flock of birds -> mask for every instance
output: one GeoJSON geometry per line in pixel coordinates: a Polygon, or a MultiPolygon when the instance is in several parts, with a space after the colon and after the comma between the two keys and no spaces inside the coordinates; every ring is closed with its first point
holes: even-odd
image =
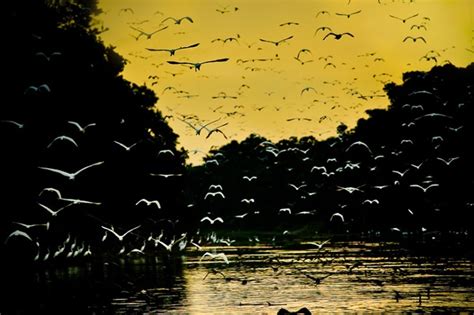
{"type": "MultiPolygon", "coordinates": [[[[368,34],[358,34],[350,30],[350,23],[360,23],[361,19],[370,19],[365,9],[346,10],[341,6],[340,11],[316,10],[312,13],[314,20],[314,43],[307,43],[308,47],[298,47],[292,42],[306,35],[301,21],[287,21],[278,25],[272,38],[256,35],[254,39],[235,30],[234,35],[217,37],[206,43],[195,40],[192,44],[185,41],[199,30],[199,21],[191,16],[167,16],[165,12],[157,11],[140,20],[133,7],[119,9],[119,17],[131,31],[137,32],[136,39],[150,39],[152,34],[163,31],[173,32],[173,41],[183,38],[183,44],[173,48],[167,47],[164,40],[154,48],[147,40],[144,49],[130,53],[130,60],[142,59],[149,64],[153,73],[148,75],[148,82],[160,97],[160,110],[165,113],[171,126],[181,134],[186,149],[191,153],[194,164],[212,144],[222,144],[225,140],[237,138],[252,132],[261,133],[271,139],[280,138],[292,130],[304,129],[303,133],[326,137],[335,133],[335,127],[340,123],[353,124],[355,117],[363,115],[364,109],[384,106],[379,102],[386,96],[381,90],[384,84],[397,78],[384,71],[386,60],[374,50],[354,56],[353,62],[333,54],[329,41],[364,40],[368,34]],[[224,98],[215,106],[196,92],[190,84],[184,90],[178,78],[190,77],[183,68],[189,68],[199,72],[201,66],[216,63],[227,63],[222,71],[235,73],[235,88],[217,92],[234,96],[233,98],[224,98]],[[303,90],[310,88],[314,93],[301,93],[299,101],[291,89],[266,91],[254,83],[271,78],[276,85],[290,75],[283,65],[288,62],[286,55],[292,51],[296,53],[291,58],[303,67],[297,71],[309,74],[302,79],[297,79],[293,86],[303,86],[303,90]],[[198,139],[187,126],[196,131],[195,135],[201,135],[193,126],[206,120],[210,121],[226,118],[229,122],[228,131],[220,130],[221,137],[198,139]],[[255,120],[274,119],[275,128],[270,133],[265,129],[255,130],[249,122],[255,120]],[[207,48],[213,56],[224,54],[220,58],[198,61],[191,60],[192,50],[201,51],[207,48]],[[321,80],[310,74],[321,70],[326,70],[329,77],[334,77],[334,71],[344,71],[343,79],[321,80]],[[241,57],[231,58],[227,55],[236,47],[242,53],[241,57]],[[286,125],[280,122],[292,122],[294,114],[299,115],[297,127],[286,125]],[[177,59],[170,60],[161,55],[147,54],[143,51],[154,53],[164,52],[177,59]],[[348,29],[336,31],[336,25],[347,25],[348,29]],[[159,26],[152,32],[145,31],[157,22],[159,26]],[[277,33],[295,32],[291,35],[278,37],[277,33]],[[190,143],[201,143],[203,147],[189,147],[190,143]],[[216,50],[213,45],[222,43],[222,48],[216,50]],[[236,69],[228,63],[235,63],[241,69],[236,69]],[[261,104],[251,104],[254,98],[261,104]],[[175,66],[176,71],[171,70],[170,66],[175,66]],[[265,99],[262,94],[269,95],[265,99]]],[[[417,11],[417,2],[387,1],[374,1],[385,17],[385,24],[396,25],[391,20],[400,21],[401,44],[415,43],[428,44],[432,20],[417,11]],[[399,16],[392,13],[392,6],[405,7],[405,11],[414,13],[399,16]]],[[[410,64],[431,65],[450,63],[446,55],[453,47],[435,51],[427,46],[426,53],[409,60],[410,64]]],[[[216,19],[225,26],[228,20],[243,16],[245,8],[226,6],[215,8],[216,19]]],[[[199,75],[194,79],[209,82],[203,84],[218,86],[222,76],[199,75]]],[[[418,53],[422,46],[414,45],[406,48],[418,53]]],[[[111,18],[112,12],[107,12],[104,21],[111,18]]],[[[346,7],[353,7],[357,3],[348,3],[346,7]]],[[[165,34],[164,38],[170,39],[170,34],[165,34]]]]}

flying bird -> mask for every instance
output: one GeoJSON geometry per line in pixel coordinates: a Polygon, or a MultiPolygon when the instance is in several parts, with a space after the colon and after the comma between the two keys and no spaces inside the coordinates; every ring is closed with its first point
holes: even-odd
{"type": "Polygon", "coordinates": [[[229,261],[225,254],[226,253],[222,253],[214,254],[209,252],[205,252],[200,259],[200,263],[205,257],[209,256],[212,259],[220,258],[221,259],[227,264],[229,264],[229,261]]]}
{"type": "Polygon", "coordinates": [[[71,202],[65,206],[55,211],[54,211],[48,207],[40,203],[37,204],[42,207],[42,208],[46,210],[54,217],[55,217],[59,214],[58,213],[65,209],[74,204],[74,203],[71,202]]]}
{"type": "Polygon", "coordinates": [[[6,245],[10,238],[15,237],[22,237],[27,239],[33,242],[33,240],[26,232],[18,230],[16,230],[10,234],[9,235],[6,239],[4,243],[5,243],[6,245]]]}
{"type": "Polygon", "coordinates": [[[399,20],[403,22],[404,23],[408,20],[415,17],[419,15],[420,14],[417,14],[410,16],[406,18],[402,18],[391,15],[388,15],[391,17],[399,20]]]}
{"type": "Polygon", "coordinates": [[[411,184],[410,187],[421,189],[425,194],[430,188],[436,187],[439,187],[439,184],[435,183],[433,183],[426,187],[420,186],[422,185],[415,184],[411,184]]]}
{"type": "Polygon", "coordinates": [[[225,195],[220,191],[215,191],[217,192],[207,192],[204,198],[204,200],[206,199],[210,196],[215,197],[215,196],[219,196],[225,199],[225,195]]]}
{"type": "Polygon", "coordinates": [[[199,221],[202,222],[207,221],[211,224],[214,224],[216,222],[224,223],[223,219],[221,217],[217,217],[213,219],[209,218],[211,217],[206,216],[204,217],[199,221]]]}
{"type": "Polygon", "coordinates": [[[66,172],[61,170],[52,168],[44,167],[37,167],[51,172],[57,173],[66,177],[70,180],[75,180],[76,176],[80,174],[82,172],[92,167],[100,165],[104,163],[104,161],[99,162],[95,163],[94,163],[82,168],[77,171],[73,173],[66,172]]]}
{"type": "Polygon", "coordinates": [[[424,42],[425,43],[426,43],[426,39],[425,41],[424,37],[420,36],[417,37],[407,36],[403,39],[403,42],[408,41],[406,40],[410,39],[414,42],[416,42],[418,39],[424,42]]]}
{"type": "Polygon", "coordinates": [[[66,141],[73,144],[76,147],[78,147],[78,145],[74,139],[70,137],[66,136],[62,135],[64,136],[59,136],[52,140],[47,146],[48,150],[56,141],[66,141]]]}
{"type": "Polygon", "coordinates": [[[345,35],[352,37],[354,37],[354,35],[348,32],[340,33],[340,34],[332,32],[331,32],[327,34],[326,34],[324,38],[322,39],[324,40],[330,36],[335,36],[333,37],[337,40],[339,40],[345,35]]]}
{"type": "Polygon", "coordinates": [[[10,124],[18,128],[18,129],[22,129],[24,126],[24,124],[11,120],[0,120],[0,122],[10,124]]]}
{"type": "Polygon", "coordinates": [[[154,205],[159,209],[161,209],[161,205],[159,201],[157,200],[152,200],[150,201],[144,198],[143,198],[138,201],[137,201],[135,205],[138,205],[144,203],[148,206],[150,205],[154,205]]]}
{"type": "Polygon", "coordinates": [[[130,29],[131,28],[134,30],[139,32],[140,34],[136,37],[137,41],[140,37],[140,36],[144,36],[148,39],[152,39],[150,38],[155,34],[168,28],[168,26],[162,28],[154,31],[150,33],[144,31],[140,29],[130,25],[130,29]]]}
{"type": "Polygon", "coordinates": [[[341,16],[347,16],[345,17],[349,18],[353,15],[360,13],[361,13],[361,10],[356,11],[351,13],[346,14],[348,13],[335,13],[336,15],[341,16]]]}
{"type": "Polygon", "coordinates": [[[111,233],[116,236],[119,241],[122,242],[123,242],[124,239],[126,235],[127,235],[133,231],[141,227],[141,225],[139,225],[129,230],[122,234],[118,234],[113,228],[108,228],[104,226],[102,226],[100,227],[107,231],[111,233]]]}
{"type": "Polygon", "coordinates": [[[212,129],[208,129],[206,126],[206,130],[208,130],[208,136],[207,134],[206,139],[210,137],[213,133],[217,132],[222,134],[226,140],[227,138],[227,137],[221,129],[220,131],[220,128],[227,125],[229,123],[225,123],[221,125],[212,129]]]}
{"type": "Polygon", "coordinates": [[[334,221],[332,220],[337,217],[340,218],[341,221],[344,222],[344,217],[341,213],[335,212],[337,213],[333,213],[330,218],[330,221],[334,221]]]}
{"type": "Polygon", "coordinates": [[[361,146],[368,150],[368,152],[372,155],[373,153],[367,144],[361,141],[357,141],[353,143],[346,148],[345,152],[347,152],[352,148],[356,146],[361,146]]]}
{"type": "Polygon", "coordinates": [[[229,58],[220,58],[222,59],[218,59],[201,62],[192,63],[192,62],[171,61],[166,61],[170,64],[177,65],[189,65],[195,69],[195,71],[199,71],[201,68],[201,67],[203,64],[221,62],[225,62],[229,60],[229,58]]]}
{"type": "Polygon", "coordinates": [[[283,39],[276,41],[268,40],[264,39],[260,39],[260,41],[273,44],[276,46],[279,46],[279,44],[283,43],[293,38],[295,36],[290,36],[288,37],[287,37],[283,39]]]}
{"type": "Polygon", "coordinates": [[[326,26],[320,26],[322,27],[318,27],[315,31],[314,36],[316,36],[319,31],[324,31],[329,30],[331,33],[332,29],[330,27],[326,26]]]}
{"type": "Polygon", "coordinates": [[[178,19],[173,17],[169,17],[164,19],[160,24],[162,24],[166,21],[170,20],[174,21],[177,25],[181,24],[182,21],[186,20],[192,23],[194,22],[191,17],[187,16],[179,18],[178,19]]]}
{"type": "Polygon", "coordinates": [[[256,177],[258,176],[250,176],[252,177],[247,176],[243,176],[242,178],[250,182],[258,178],[256,177]]]}
{"type": "Polygon", "coordinates": [[[325,10],[323,10],[319,11],[316,15],[316,17],[317,19],[319,15],[330,15],[330,14],[329,12],[325,10]]]}
{"type": "Polygon", "coordinates": [[[308,244],[314,245],[318,247],[318,249],[321,249],[323,246],[324,245],[330,241],[330,239],[326,240],[321,243],[313,242],[309,242],[308,244]]]}
{"type": "Polygon", "coordinates": [[[199,46],[199,43],[195,43],[197,44],[187,45],[189,46],[183,46],[176,48],[167,49],[163,48],[164,49],[158,48],[145,48],[149,51],[157,52],[161,51],[165,51],[170,53],[170,57],[171,56],[175,55],[176,51],[186,49],[193,48],[199,46]]]}
{"type": "Polygon", "coordinates": [[[124,150],[129,151],[139,143],[140,142],[136,142],[128,146],[118,141],[112,141],[116,144],[123,148],[124,150]]]}

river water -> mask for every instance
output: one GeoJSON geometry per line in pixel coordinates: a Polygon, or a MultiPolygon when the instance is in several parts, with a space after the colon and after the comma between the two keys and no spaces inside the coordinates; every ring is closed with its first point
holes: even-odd
{"type": "Polygon", "coordinates": [[[103,314],[153,314],[157,313],[176,314],[276,314],[281,307],[293,311],[305,307],[314,312],[432,312],[437,311],[460,312],[474,312],[474,265],[470,258],[413,255],[392,243],[344,242],[325,244],[321,249],[309,244],[287,249],[268,246],[227,246],[195,248],[189,247],[178,255],[139,256],[82,263],[75,266],[68,265],[38,268],[27,289],[23,286],[13,289],[6,304],[5,313],[53,312],[103,314]],[[205,252],[215,254],[224,253],[228,263],[222,257],[202,256],[205,252]],[[20,292],[29,302],[23,304],[17,296],[20,292]]]}

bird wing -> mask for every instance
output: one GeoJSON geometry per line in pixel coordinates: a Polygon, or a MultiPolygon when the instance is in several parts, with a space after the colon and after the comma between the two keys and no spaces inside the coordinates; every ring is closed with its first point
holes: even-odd
{"type": "Polygon", "coordinates": [[[48,207],[40,203],[37,204],[39,205],[46,210],[51,214],[54,216],[56,214],[57,214],[58,211],[56,212],[52,210],[48,207]]]}
{"type": "Polygon", "coordinates": [[[108,228],[104,226],[101,226],[101,228],[105,229],[105,230],[110,232],[115,235],[119,240],[122,236],[121,236],[116,232],[112,229],[108,228]]]}
{"type": "Polygon", "coordinates": [[[75,126],[81,131],[83,130],[82,126],[78,123],[74,121],[68,121],[68,123],[73,125],[75,126]]]}
{"type": "Polygon", "coordinates": [[[128,234],[137,229],[141,227],[141,225],[139,225],[129,230],[122,235],[122,238],[126,236],[128,234]]]}
{"type": "Polygon", "coordinates": [[[419,15],[418,13],[414,15],[406,18],[404,19],[405,21],[409,19],[413,18],[419,15]]]}
{"type": "Polygon", "coordinates": [[[78,170],[75,174],[76,175],[89,168],[100,165],[104,163],[104,161],[102,161],[94,163],[82,168],[83,169],[78,170]]]}
{"type": "Polygon", "coordinates": [[[388,15],[391,17],[396,19],[404,21],[403,20],[403,19],[392,15],[388,15]]]}
{"type": "Polygon", "coordinates": [[[177,50],[192,48],[196,47],[200,45],[200,43],[196,43],[188,46],[183,46],[176,49],[177,50]]]}
{"type": "Polygon", "coordinates": [[[187,16],[183,17],[179,20],[181,21],[183,20],[187,20],[192,23],[193,23],[193,21],[191,17],[187,16]]]}
{"type": "Polygon", "coordinates": [[[277,42],[269,40],[261,39],[259,39],[260,41],[269,43],[276,44],[277,42]]]}
{"type": "Polygon", "coordinates": [[[163,20],[162,21],[160,24],[161,24],[168,20],[172,20],[176,22],[177,22],[177,19],[176,19],[172,17],[168,17],[163,20]]]}
{"type": "Polygon", "coordinates": [[[286,38],[279,40],[278,43],[280,43],[288,40],[293,38],[295,36],[291,35],[293,36],[290,36],[286,38]]]}
{"type": "Polygon", "coordinates": [[[229,60],[229,58],[220,58],[222,59],[218,59],[206,61],[200,63],[201,65],[206,63],[221,62],[225,62],[229,60]]]}
{"type": "Polygon", "coordinates": [[[162,31],[168,28],[170,26],[166,26],[162,28],[154,31],[154,32],[147,34],[150,36],[160,31],[162,31]]]}
{"type": "Polygon", "coordinates": [[[56,169],[45,167],[38,167],[38,168],[46,170],[60,174],[67,177],[69,177],[73,174],[57,169],[56,169]]]}
{"type": "Polygon", "coordinates": [[[172,49],[167,49],[151,48],[145,48],[146,50],[151,51],[165,51],[170,52],[171,50],[172,49]]]}
{"type": "Polygon", "coordinates": [[[28,239],[29,240],[33,242],[33,239],[26,233],[22,231],[17,230],[13,232],[12,232],[7,238],[5,241],[5,245],[11,237],[16,236],[21,236],[28,239]]]}
{"type": "Polygon", "coordinates": [[[324,40],[328,37],[332,35],[332,36],[336,37],[336,34],[332,32],[331,32],[327,34],[326,34],[324,38],[322,39],[324,40]]]}
{"type": "Polygon", "coordinates": [[[170,64],[183,64],[188,65],[195,66],[195,64],[190,62],[186,62],[174,61],[166,61],[170,64]]]}
{"type": "Polygon", "coordinates": [[[212,222],[212,220],[207,216],[205,217],[204,217],[199,221],[202,222],[203,222],[207,220],[207,221],[212,222]]]}
{"type": "Polygon", "coordinates": [[[127,150],[129,148],[127,146],[117,141],[112,141],[123,148],[127,150]]]}
{"type": "Polygon", "coordinates": [[[350,15],[354,15],[362,12],[360,11],[362,10],[360,10],[350,13],[350,15]]]}
{"type": "Polygon", "coordinates": [[[347,35],[353,37],[355,36],[353,34],[348,32],[345,32],[341,35],[347,35]]]}

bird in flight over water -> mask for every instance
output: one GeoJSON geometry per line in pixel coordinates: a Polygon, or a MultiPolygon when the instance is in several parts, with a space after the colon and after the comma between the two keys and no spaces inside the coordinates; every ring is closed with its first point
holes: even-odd
{"type": "Polygon", "coordinates": [[[229,60],[229,58],[220,58],[222,59],[218,59],[201,62],[194,63],[190,62],[172,61],[168,61],[169,64],[178,65],[182,64],[183,65],[189,65],[195,69],[195,71],[199,71],[200,70],[202,65],[205,64],[210,63],[221,62],[225,62],[229,60]]]}

